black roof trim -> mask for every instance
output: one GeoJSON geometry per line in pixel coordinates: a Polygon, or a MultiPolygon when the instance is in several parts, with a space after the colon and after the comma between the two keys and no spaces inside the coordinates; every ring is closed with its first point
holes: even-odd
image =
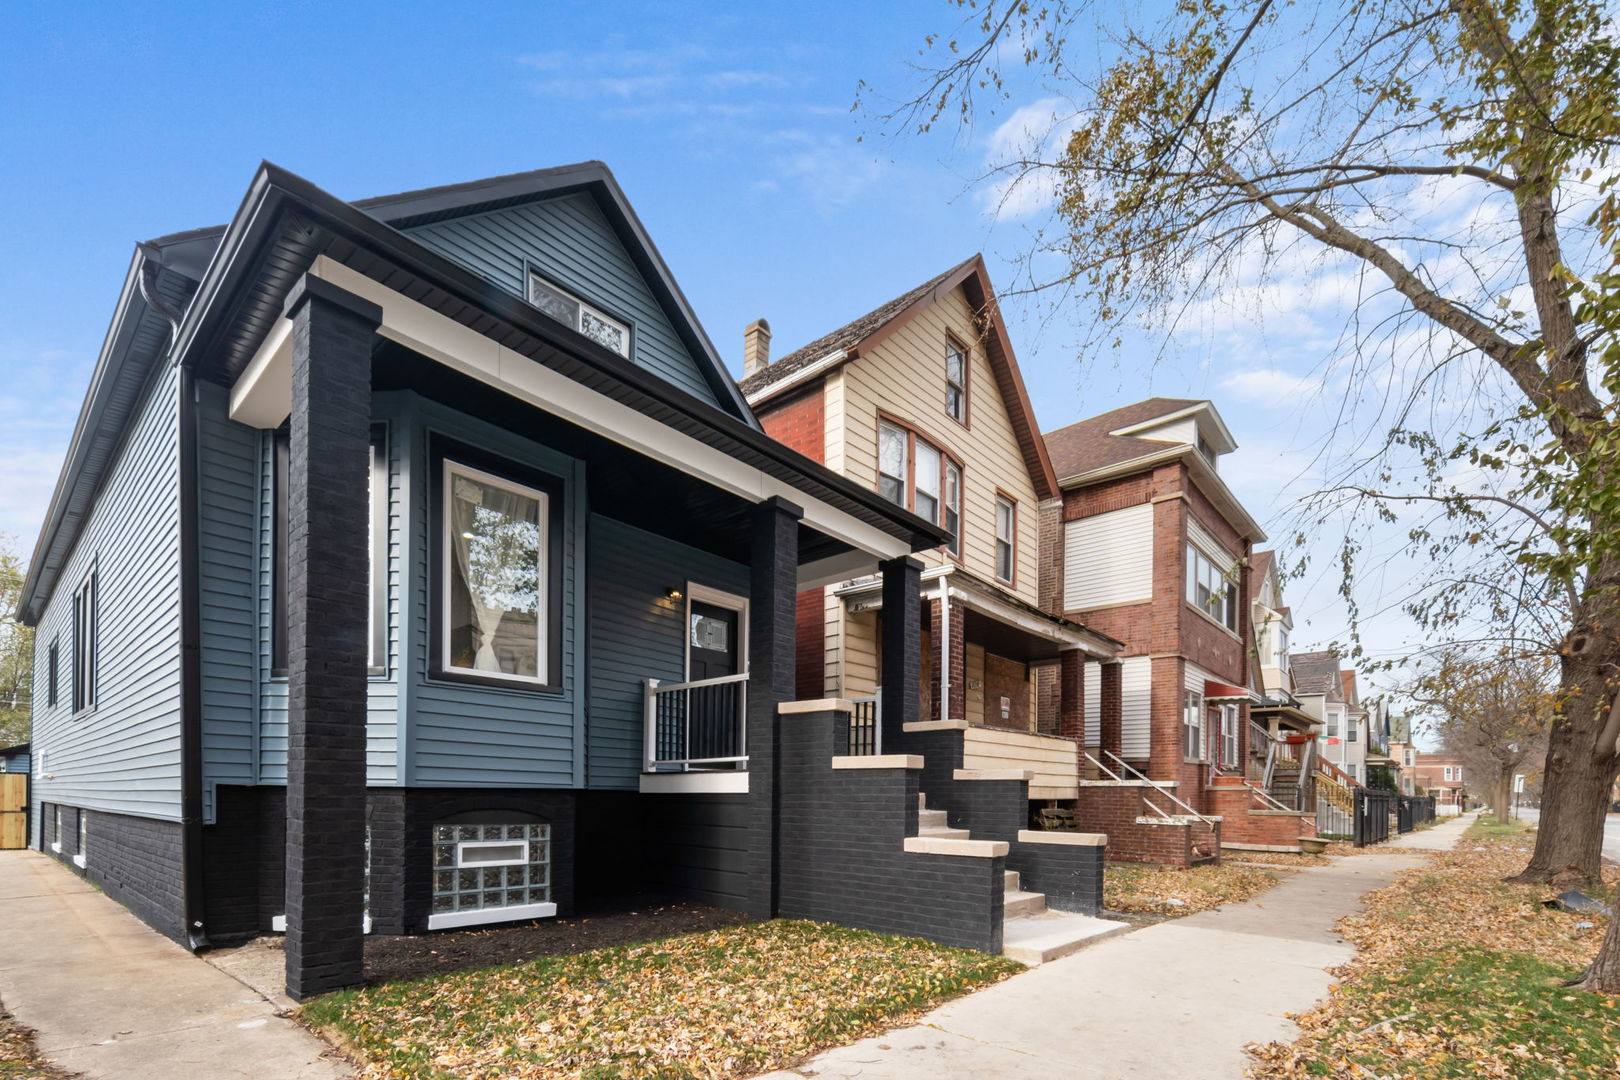
{"type": "Polygon", "coordinates": [[[201,357],[245,350],[221,348],[238,318],[254,321],[248,307],[280,304],[261,288],[259,295],[244,295],[257,283],[249,272],[267,263],[266,244],[289,231],[319,247],[305,229],[323,230],[414,277],[455,306],[475,310],[484,333],[505,327],[531,342],[532,354],[592,388],[621,390],[643,413],[711,444],[833,504],[918,549],[944,543],[945,531],[766,435],[746,411],[746,420],[687,392],[540,314],[531,305],[425,246],[367,212],[328,193],[303,178],[267,162],[262,165],[183,322],[173,354],[176,362],[197,365],[201,357]],[[304,228],[284,228],[287,218],[296,218],[304,228]]]}

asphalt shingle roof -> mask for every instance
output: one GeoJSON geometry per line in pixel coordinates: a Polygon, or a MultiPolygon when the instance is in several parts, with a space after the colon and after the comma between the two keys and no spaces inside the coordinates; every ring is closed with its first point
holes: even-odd
{"type": "Polygon", "coordinates": [[[1201,404],[1200,400],[1155,397],[1110,411],[1047,433],[1044,437],[1057,477],[1061,479],[1165,451],[1167,441],[1133,436],[1112,435],[1113,431],[1138,424],[1201,404]]]}

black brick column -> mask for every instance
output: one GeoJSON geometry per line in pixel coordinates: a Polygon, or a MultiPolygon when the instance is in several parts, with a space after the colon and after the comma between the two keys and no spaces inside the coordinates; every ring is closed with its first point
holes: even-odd
{"type": "Polygon", "coordinates": [[[921,562],[908,556],[880,562],[882,577],[882,624],[881,717],[883,728],[883,745],[886,751],[895,752],[904,744],[903,725],[919,720],[921,663],[920,651],[921,629],[921,562]]]}
{"type": "Polygon", "coordinates": [[[793,699],[796,683],[796,643],[798,532],[802,509],[780,498],[771,498],[754,508],[751,539],[748,680],[746,704],[747,743],[749,766],[748,914],[762,919],[775,916],[779,890],[779,850],[777,832],[779,813],[779,704],[793,699]]]}
{"type": "Polygon", "coordinates": [[[296,1001],[361,982],[363,972],[362,900],[366,811],[365,745],[367,648],[370,367],[374,337],[382,315],[379,307],[308,275],[295,286],[284,312],[294,323],[288,488],[289,548],[287,653],[289,678],[285,938],[287,991],[296,1001]]]}

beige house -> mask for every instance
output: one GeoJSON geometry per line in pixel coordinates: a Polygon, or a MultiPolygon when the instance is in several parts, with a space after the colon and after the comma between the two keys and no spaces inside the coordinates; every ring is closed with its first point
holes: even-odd
{"type": "MultiPolygon", "coordinates": [[[[1119,643],[1053,612],[1044,597],[1053,580],[1039,559],[1042,511],[1056,507],[1058,488],[982,259],[977,255],[772,363],[769,326],[762,319],[747,329],[743,391],[767,433],[948,530],[951,543],[916,557],[927,563],[922,575],[921,716],[1027,734],[1038,741],[1036,672],[1069,664],[1078,679],[1084,661],[1115,656],[1119,643]]],[[[880,677],[881,584],[876,577],[856,578],[799,594],[799,696],[866,699],[877,693],[880,677]]],[[[1025,740],[1021,751],[1065,765],[1067,779],[1042,786],[1049,797],[1074,797],[1074,746],[1025,740]]],[[[1071,701],[1077,733],[1079,694],[1071,701]]]]}

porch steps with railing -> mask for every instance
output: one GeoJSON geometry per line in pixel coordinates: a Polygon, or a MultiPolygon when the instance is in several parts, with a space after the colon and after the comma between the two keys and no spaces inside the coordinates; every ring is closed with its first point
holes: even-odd
{"type": "MultiPolygon", "coordinates": [[[[1003,927],[1003,954],[1032,967],[1068,955],[1093,942],[1130,929],[1129,924],[1078,914],[1048,910],[1045,893],[1023,890],[1020,872],[1008,869],[1004,872],[1003,927]]],[[[927,809],[926,794],[919,794],[918,836],[968,840],[970,831],[947,826],[947,811],[927,809]]]]}

